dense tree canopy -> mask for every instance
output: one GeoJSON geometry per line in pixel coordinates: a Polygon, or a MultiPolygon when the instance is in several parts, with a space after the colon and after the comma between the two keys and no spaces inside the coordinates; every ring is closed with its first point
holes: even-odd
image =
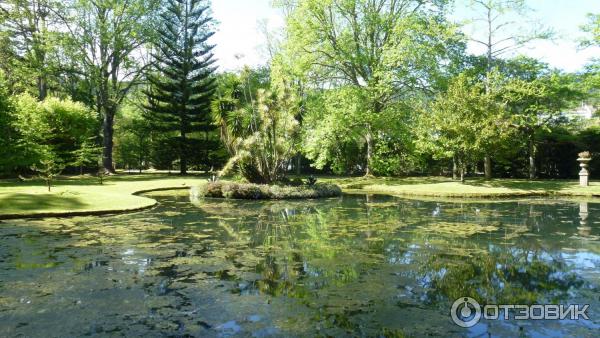
{"type": "MultiPolygon", "coordinates": [[[[107,173],[117,168],[133,169],[198,170],[240,174],[249,181],[267,183],[285,180],[288,173],[325,173],[367,175],[455,174],[512,177],[572,177],[577,174],[576,153],[583,150],[598,151],[598,105],[600,101],[600,59],[592,57],[580,71],[570,74],[530,57],[518,55],[529,42],[554,36],[552,29],[538,24],[528,1],[474,0],[461,3],[445,0],[274,0],[275,5],[285,17],[285,28],[273,33],[262,23],[268,52],[263,66],[218,70],[212,55],[214,32],[218,29],[207,0],[7,0],[0,3],[0,175],[74,173],[97,172],[98,159],[107,173]],[[454,22],[452,10],[463,5],[473,16],[469,22],[454,22]],[[468,43],[482,47],[480,55],[469,54],[468,43]]],[[[590,13],[576,41],[581,49],[599,48],[599,13],[590,13]]],[[[598,158],[592,159],[591,168],[598,168],[598,158]]]]}
{"type": "Polygon", "coordinates": [[[437,95],[434,101],[425,108],[419,129],[418,147],[424,152],[433,154],[434,158],[450,158],[453,162],[453,169],[457,169],[463,180],[467,165],[475,163],[485,154],[488,145],[492,140],[496,141],[503,136],[507,127],[501,118],[504,108],[487,92],[482,84],[474,81],[463,74],[461,74],[450,83],[448,90],[437,95]]]}
{"type": "MultiPolygon", "coordinates": [[[[329,133],[346,136],[346,142],[351,139],[355,147],[364,148],[365,159],[359,163],[367,175],[372,174],[375,147],[379,140],[391,137],[384,126],[401,118],[404,99],[418,95],[431,89],[441,71],[438,65],[443,64],[450,54],[462,45],[453,27],[444,21],[444,2],[433,2],[426,4],[421,1],[404,0],[352,1],[308,1],[300,1],[293,9],[288,20],[289,39],[285,45],[286,53],[298,63],[299,72],[308,84],[319,92],[314,94],[320,97],[320,108],[341,112],[344,116],[313,118],[318,123],[311,126],[316,134],[329,133]],[[328,106],[327,102],[334,102],[335,106],[328,106]]],[[[306,155],[321,167],[329,156],[320,152],[336,153],[338,141],[331,137],[315,138],[308,134],[306,155]]],[[[321,109],[308,111],[308,114],[323,114],[321,109]]]]}

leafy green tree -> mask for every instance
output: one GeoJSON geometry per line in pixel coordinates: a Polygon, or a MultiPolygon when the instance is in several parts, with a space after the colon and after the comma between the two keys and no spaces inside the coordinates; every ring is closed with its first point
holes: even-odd
{"type": "Polygon", "coordinates": [[[511,126],[517,130],[528,145],[529,169],[529,179],[535,179],[537,174],[536,163],[536,135],[543,130],[549,131],[552,126],[560,122],[563,117],[562,112],[571,105],[576,99],[581,97],[580,92],[574,88],[572,77],[555,71],[530,81],[526,81],[519,78],[510,79],[505,83],[497,94],[506,105],[508,114],[506,118],[511,126]]]}
{"type": "Polygon", "coordinates": [[[40,103],[41,113],[42,118],[50,129],[48,134],[43,136],[45,143],[51,146],[64,164],[69,165],[74,162],[74,152],[83,146],[90,147],[94,146],[91,141],[96,139],[98,124],[98,115],[82,104],[68,99],[63,100],[53,97],[49,97],[40,103]]]}
{"type": "Polygon", "coordinates": [[[600,118],[600,59],[597,59],[586,65],[582,74],[581,75],[581,83],[580,90],[584,93],[586,101],[594,107],[595,111],[595,116],[600,118]]]}
{"type": "MultiPolygon", "coordinates": [[[[582,89],[587,95],[587,100],[596,108],[596,116],[600,116],[600,58],[593,58],[586,66],[582,76],[583,80],[582,89]]],[[[581,41],[580,45],[585,48],[590,47],[600,47],[600,14],[594,14],[590,13],[588,16],[589,20],[587,24],[582,27],[582,30],[587,34],[586,38],[581,41]]]]}
{"type": "Polygon", "coordinates": [[[27,94],[21,94],[13,99],[15,121],[14,125],[20,136],[18,143],[19,148],[18,155],[14,162],[16,166],[29,167],[35,164],[39,164],[41,160],[51,157],[56,159],[55,162],[67,165],[76,162],[77,153],[83,145],[89,145],[89,140],[95,136],[97,128],[97,115],[81,104],[68,100],[62,100],[50,97],[41,102],[27,94]]]}
{"type": "MultiPolygon", "coordinates": [[[[60,28],[58,24],[60,16],[65,14],[61,2],[54,0],[5,0],[0,6],[0,24],[3,20],[7,35],[14,50],[12,56],[15,65],[25,71],[24,75],[29,75],[35,81],[32,85],[39,100],[45,99],[48,94],[50,78],[56,71],[59,45],[58,40],[60,33],[60,28]]],[[[18,79],[22,83],[26,83],[29,77],[18,79]]]]}
{"type": "Polygon", "coordinates": [[[464,174],[468,165],[475,163],[485,152],[485,146],[490,138],[496,138],[501,134],[502,122],[497,121],[501,114],[502,108],[495,101],[493,97],[485,92],[485,87],[482,83],[476,82],[462,74],[451,82],[446,92],[438,94],[435,99],[425,110],[420,121],[417,146],[422,152],[431,153],[435,159],[452,159],[454,166],[460,174],[460,179],[464,181],[464,174]]]}
{"type": "Polygon", "coordinates": [[[32,88],[31,81],[22,81],[25,80],[34,78],[27,69],[25,69],[23,62],[21,62],[16,48],[11,39],[12,32],[8,30],[4,29],[3,17],[0,14],[0,70],[3,74],[5,81],[5,86],[8,91],[12,93],[18,93],[27,91],[32,88]]]}
{"type": "Polygon", "coordinates": [[[588,23],[582,26],[582,29],[588,36],[581,41],[581,45],[584,47],[596,46],[600,46],[600,14],[588,13],[588,23]]]}
{"type": "MultiPolygon", "coordinates": [[[[460,39],[444,20],[442,2],[426,3],[422,1],[404,0],[378,0],[374,1],[358,0],[304,0],[286,3],[289,14],[287,21],[288,42],[284,44],[284,53],[296,64],[294,74],[300,74],[306,86],[322,89],[325,96],[324,102],[336,102],[336,107],[323,108],[348,112],[344,119],[324,118],[313,118],[323,122],[307,127],[319,134],[349,135],[356,144],[364,144],[364,173],[371,176],[375,144],[381,137],[386,138],[388,123],[398,116],[400,102],[408,97],[427,91],[440,71],[439,66],[450,52],[462,46],[460,39]]],[[[324,144],[326,140],[338,142],[332,135],[305,152],[309,158],[322,164],[333,153],[337,144],[324,144]]]]}
{"type": "Polygon", "coordinates": [[[212,19],[208,14],[209,6],[202,0],[187,0],[183,1],[169,0],[167,6],[167,10],[161,14],[162,26],[159,30],[160,40],[157,47],[159,51],[155,56],[156,61],[154,71],[148,78],[152,88],[146,92],[148,99],[148,118],[156,128],[166,132],[177,132],[180,145],[179,148],[180,174],[187,174],[188,160],[191,150],[189,138],[195,133],[203,132],[207,133],[217,128],[211,124],[210,102],[215,89],[213,74],[215,70],[212,51],[213,46],[209,45],[206,40],[214,34],[210,31],[212,19]]]}
{"type": "Polygon", "coordinates": [[[34,164],[31,168],[33,171],[37,172],[39,177],[43,179],[46,183],[49,192],[51,192],[51,188],[53,180],[65,169],[65,165],[58,161],[55,154],[51,152],[46,152],[41,159],[38,164],[34,164]]]}
{"type": "Polygon", "coordinates": [[[14,115],[14,108],[7,91],[2,73],[0,70],[0,175],[9,173],[14,169],[19,150],[19,141],[21,136],[15,126],[16,119],[14,115]]]}
{"type": "MultiPolygon", "coordinates": [[[[495,67],[499,58],[508,53],[513,52],[535,40],[551,38],[554,33],[546,28],[528,21],[528,14],[532,11],[527,5],[527,0],[470,0],[469,5],[478,14],[473,20],[475,33],[471,34],[470,41],[485,48],[486,90],[491,91],[490,74],[495,67]],[[528,22],[527,27],[521,23],[528,22]]],[[[485,177],[489,179],[492,175],[491,155],[497,144],[490,144],[484,158],[484,167],[485,177]]]]}
{"type": "MultiPolygon", "coordinates": [[[[136,168],[141,172],[149,161],[152,141],[152,127],[139,108],[131,105],[125,105],[120,113],[121,115],[115,127],[115,156],[117,164],[129,168],[136,168]]],[[[157,146],[164,146],[162,143],[157,146]]]]}
{"type": "Polygon", "coordinates": [[[80,175],[83,175],[84,167],[93,165],[93,166],[97,165],[98,160],[101,156],[102,148],[97,146],[92,137],[90,140],[85,141],[81,144],[79,148],[73,151],[73,160],[70,164],[71,166],[78,167],[80,175]]]}
{"type": "Polygon", "coordinates": [[[320,169],[329,165],[337,174],[352,174],[358,172],[362,172],[367,163],[364,154],[364,143],[357,140],[363,140],[364,132],[360,127],[361,123],[360,115],[366,108],[362,105],[365,101],[360,98],[362,91],[349,86],[333,89],[321,93],[313,94],[309,99],[307,105],[308,112],[303,121],[302,140],[302,146],[304,154],[313,161],[313,166],[320,169]]]}
{"type": "Polygon", "coordinates": [[[151,63],[145,46],[156,38],[155,22],[160,0],[73,0],[69,5],[69,14],[62,17],[62,23],[68,32],[68,51],[70,58],[79,60],[75,71],[81,74],[87,83],[86,88],[89,92],[90,100],[102,119],[103,153],[103,166],[106,171],[114,174],[113,159],[113,140],[115,116],[126,96],[135,86],[139,85],[151,63]]]}
{"type": "Polygon", "coordinates": [[[44,111],[37,99],[28,94],[22,94],[14,97],[12,101],[14,105],[14,125],[20,136],[18,143],[19,151],[17,157],[13,158],[14,164],[16,168],[29,168],[40,161],[45,153],[51,152],[52,148],[47,140],[50,136],[51,130],[48,120],[44,118],[44,111]]]}

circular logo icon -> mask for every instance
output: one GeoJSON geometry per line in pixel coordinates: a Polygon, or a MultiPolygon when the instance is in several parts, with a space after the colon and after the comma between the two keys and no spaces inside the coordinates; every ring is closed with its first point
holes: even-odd
{"type": "Polygon", "coordinates": [[[454,302],[451,308],[451,316],[454,323],[464,328],[468,328],[473,326],[478,323],[481,318],[481,307],[478,302],[474,299],[469,297],[461,297],[454,302]]]}

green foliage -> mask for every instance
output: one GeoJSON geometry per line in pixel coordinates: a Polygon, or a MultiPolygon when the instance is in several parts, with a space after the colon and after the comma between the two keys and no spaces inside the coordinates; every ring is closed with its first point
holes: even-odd
{"type": "Polygon", "coordinates": [[[342,192],[338,185],[327,183],[315,183],[310,185],[300,186],[291,186],[269,185],[218,181],[216,182],[208,182],[199,187],[199,197],[206,197],[236,199],[295,199],[318,198],[333,197],[340,196],[342,192]]]}
{"type": "Polygon", "coordinates": [[[14,169],[16,159],[19,155],[19,151],[17,142],[20,137],[15,126],[15,119],[13,105],[6,89],[3,75],[0,70],[0,175],[8,173],[14,169]]]}
{"type": "Polygon", "coordinates": [[[51,188],[53,180],[65,169],[65,165],[57,161],[55,155],[48,151],[39,162],[39,164],[34,164],[31,169],[36,172],[37,172],[39,177],[43,179],[46,183],[49,192],[51,192],[51,188]]]}
{"type": "Polygon", "coordinates": [[[303,151],[307,158],[313,161],[313,166],[320,169],[330,164],[336,173],[352,172],[352,167],[364,166],[364,138],[360,126],[353,126],[358,122],[353,119],[363,108],[359,90],[351,87],[341,87],[343,88],[329,90],[319,95],[312,96],[307,103],[308,112],[303,121],[302,139],[303,143],[303,151]],[[353,158],[352,153],[358,156],[353,158]]]}
{"type": "Polygon", "coordinates": [[[156,15],[161,5],[161,0],[99,0],[95,1],[75,0],[69,3],[69,14],[63,23],[68,29],[69,34],[65,38],[65,53],[73,63],[69,65],[70,72],[68,80],[74,87],[72,93],[86,97],[84,102],[89,102],[102,117],[103,167],[110,172],[114,172],[113,161],[113,138],[115,117],[122,103],[133,88],[140,84],[150,63],[147,46],[157,39],[156,22],[156,15]]]}
{"type": "Polygon", "coordinates": [[[565,76],[557,72],[552,72],[548,74],[540,76],[532,80],[528,81],[519,78],[509,79],[498,92],[499,99],[506,103],[507,110],[509,114],[507,117],[511,125],[522,133],[527,140],[535,136],[536,130],[543,130],[548,131],[552,125],[560,124],[563,117],[562,112],[566,109],[573,105],[576,100],[581,97],[581,93],[573,86],[573,81],[569,76],[565,76]]]}
{"type": "Polygon", "coordinates": [[[581,90],[585,97],[587,103],[593,106],[595,110],[595,116],[600,118],[600,57],[587,64],[581,76],[581,81],[579,90],[581,90]]]}
{"type": "Polygon", "coordinates": [[[40,100],[45,99],[51,87],[59,84],[58,77],[61,59],[61,46],[60,41],[63,34],[60,19],[66,14],[64,4],[58,0],[29,1],[17,0],[5,0],[0,9],[0,27],[4,28],[0,33],[0,54],[8,58],[0,58],[0,66],[14,82],[11,89],[20,92],[26,92],[36,96],[40,100]],[[8,41],[9,45],[2,45],[8,41]]]}
{"type": "Polygon", "coordinates": [[[207,133],[217,128],[211,124],[210,111],[211,98],[215,90],[215,84],[212,75],[215,69],[212,65],[214,61],[211,51],[213,47],[206,42],[213,34],[210,30],[210,24],[213,20],[207,15],[209,7],[205,5],[203,0],[189,0],[183,1],[169,0],[166,9],[161,15],[162,25],[159,29],[160,40],[157,45],[159,52],[154,57],[156,62],[154,72],[148,78],[151,85],[151,90],[147,91],[148,103],[146,107],[149,112],[147,116],[154,129],[166,132],[176,132],[179,143],[180,170],[182,174],[186,173],[191,150],[190,134],[202,132],[207,133]]]}
{"type": "Polygon", "coordinates": [[[500,99],[506,102],[511,113],[512,123],[518,127],[523,128],[547,127],[550,122],[560,117],[560,113],[577,99],[580,98],[580,94],[573,86],[573,80],[562,74],[557,72],[553,72],[546,75],[543,75],[529,81],[520,78],[510,79],[504,84],[499,92],[500,99]]]}
{"type": "Polygon", "coordinates": [[[88,140],[90,141],[85,141],[81,144],[80,148],[73,151],[73,161],[69,164],[76,167],[79,167],[80,175],[83,174],[84,167],[89,166],[96,166],[101,155],[102,148],[97,146],[93,140],[88,140]]]}
{"type": "MultiPolygon", "coordinates": [[[[364,148],[360,169],[368,175],[373,164],[375,144],[381,139],[395,138],[405,140],[389,133],[398,133],[389,123],[393,121],[400,121],[394,127],[406,121],[398,118],[402,111],[401,104],[406,98],[418,95],[433,85],[442,72],[438,65],[448,59],[449,54],[463,47],[461,39],[442,16],[442,2],[435,2],[430,6],[422,6],[421,1],[406,1],[401,5],[393,1],[384,0],[372,1],[350,0],[305,0],[297,3],[289,16],[287,28],[289,39],[285,45],[285,55],[294,66],[291,74],[301,74],[301,78],[315,88],[327,88],[318,93],[321,103],[315,106],[308,104],[304,152],[319,168],[331,163],[336,168],[341,162],[336,144],[346,144],[353,142],[358,148],[364,148]]],[[[401,128],[399,134],[404,134],[401,128]]]]}
{"type": "Polygon", "coordinates": [[[438,94],[433,102],[424,111],[420,122],[417,146],[423,152],[433,154],[434,158],[441,159],[454,159],[463,173],[467,165],[474,163],[485,154],[486,147],[493,140],[498,138],[505,127],[500,119],[502,108],[496,103],[491,95],[485,93],[485,89],[482,83],[474,82],[462,73],[450,83],[447,92],[438,94]]]}
{"type": "Polygon", "coordinates": [[[154,168],[158,169],[167,170],[171,171],[176,165],[179,158],[179,146],[180,144],[177,139],[173,138],[168,135],[157,135],[157,137],[152,140],[151,146],[150,157],[150,161],[154,168]]]}
{"type": "Polygon", "coordinates": [[[20,137],[17,143],[20,150],[18,159],[14,159],[15,166],[28,167],[39,163],[51,153],[55,155],[56,161],[64,164],[80,166],[83,155],[88,155],[92,150],[93,146],[91,142],[97,130],[97,116],[83,105],[67,99],[63,100],[51,97],[41,102],[27,94],[23,94],[15,97],[13,105],[15,118],[14,125],[20,137]]]}
{"type": "MultiPolygon", "coordinates": [[[[551,37],[553,32],[537,24],[514,24],[515,19],[527,19],[531,13],[526,1],[484,0],[468,1],[474,12],[473,35],[448,20],[450,1],[392,0],[277,0],[274,5],[283,8],[287,24],[279,42],[267,31],[270,57],[265,68],[245,68],[239,73],[214,74],[212,47],[208,41],[215,29],[207,0],[47,0],[39,1],[5,0],[0,8],[0,175],[26,172],[50,155],[69,170],[94,166],[101,141],[103,165],[110,173],[116,166],[138,168],[215,170],[230,160],[224,171],[235,171],[253,182],[279,182],[292,166],[312,165],[314,171],[342,174],[400,175],[444,172],[451,160],[477,169],[484,155],[499,176],[519,176],[572,177],[572,152],[594,148],[595,133],[589,129],[596,119],[570,125],[563,113],[584,102],[597,110],[600,99],[599,61],[594,58],[580,74],[562,74],[536,59],[521,56],[505,59],[501,57],[535,40],[551,37]],[[485,48],[485,55],[466,54],[467,39],[485,48]],[[141,114],[144,103],[151,113],[141,114]]],[[[599,14],[593,13],[582,30],[586,35],[580,47],[598,47],[599,14]]]]}
{"type": "Polygon", "coordinates": [[[585,47],[596,46],[600,46],[600,14],[588,13],[588,23],[582,26],[582,30],[587,33],[587,37],[581,41],[581,46],[585,47]]]}
{"type": "MultiPolygon", "coordinates": [[[[141,171],[146,165],[150,161],[152,145],[152,128],[148,120],[144,118],[143,114],[139,108],[132,104],[127,104],[121,109],[118,120],[115,126],[115,158],[118,166],[129,169],[136,168],[141,171]]],[[[158,143],[157,147],[163,147],[165,144],[158,143]]],[[[173,149],[168,150],[173,152],[173,149]]]]}
{"type": "Polygon", "coordinates": [[[294,116],[297,111],[296,99],[287,89],[276,92],[261,89],[257,93],[256,105],[249,107],[242,107],[232,114],[246,113],[240,118],[245,119],[247,115],[251,115],[247,125],[239,131],[236,127],[238,122],[234,119],[227,119],[234,124],[227,125],[228,136],[225,138],[231,142],[234,155],[222,170],[222,174],[226,174],[237,168],[248,181],[255,183],[271,183],[281,178],[285,171],[285,167],[295,152],[298,129],[298,123],[294,116]]]}
{"type": "Polygon", "coordinates": [[[249,181],[255,183],[271,183],[281,179],[290,160],[297,150],[298,122],[296,118],[299,112],[299,99],[294,91],[284,83],[269,89],[268,77],[263,69],[253,70],[246,68],[239,75],[233,74],[222,75],[219,79],[219,88],[212,106],[214,123],[219,126],[222,141],[232,157],[222,170],[222,175],[237,170],[249,181]]]}
{"type": "Polygon", "coordinates": [[[259,90],[265,90],[270,88],[270,80],[268,74],[268,69],[252,69],[245,67],[240,74],[230,73],[226,73],[220,74],[217,78],[218,85],[211,107],[213,121],[219,127],[220,137],[230,155],[233,156],[236,152],[236,137],[245,136],[249,131],[255,119],[254,104],[259,90]]]}

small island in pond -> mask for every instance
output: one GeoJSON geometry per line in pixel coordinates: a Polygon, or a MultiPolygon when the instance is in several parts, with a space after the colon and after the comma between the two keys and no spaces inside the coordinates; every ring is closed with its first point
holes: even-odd
{"type": "Polygon", "coordinates": [[[260,200],[273,199],[277,200],[284,199],[312,199],[319,198],[336,197],[341,195],[342,191],[340,187],[334,184],[328,183],[320,183],[297,185],[273,185],[246,183],[223,181],[216,181],[214,182],[207,182],[191,190],[191,194],[195,197],[205,197],[235,199],[247,199],[260,200]]]}

